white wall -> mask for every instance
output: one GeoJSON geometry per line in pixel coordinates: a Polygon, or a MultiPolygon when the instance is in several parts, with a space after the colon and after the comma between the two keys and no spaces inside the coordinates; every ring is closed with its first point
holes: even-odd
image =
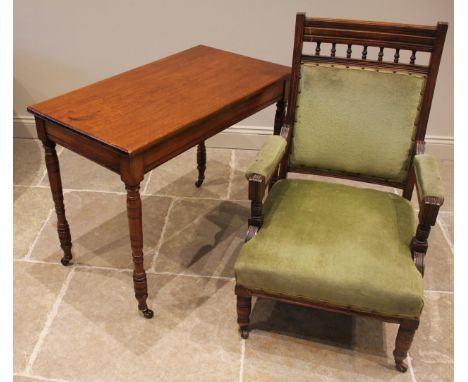
{"type": "MultiPolygon", "coordinates": [[[[309,0],[242,0],[230,1],[214,0],[180,1],[142,0],[138,1],[124,0],[14,0],[14,115],[20,123],[27,114],[25,106],[46,99],[198,44],[203,44],[286,65],[291,63],[295,15],[300,10],[311,16],[363,19],[425,24],[435,24],[438,20],[450,23],[427,133],[431,137],[450,142],[453,137],[453,2],[449,0],[356,0],[352,1],[340,0],[315,1],[309,0]]],[[[274,110],[270,108],[244,121],[241,125],[258,126],[272,126],[274,110]]]]}

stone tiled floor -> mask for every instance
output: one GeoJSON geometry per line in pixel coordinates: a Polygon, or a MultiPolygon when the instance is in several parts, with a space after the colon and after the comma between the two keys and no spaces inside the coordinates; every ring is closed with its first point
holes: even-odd
{"type": "Polygon", "coordinates": [[[191,150],[147,175],[142,185],[145,253],[149,287],[149,304],[155,311],[154,320],[145,320],[138,315],[132,287],[130,246],[127,231],[124,188],[118,176],[66,150],[59,150],[65,194],[65,203],[73,238],[75,266],[66,268],[59,264],[60,254],[55,227],[55,216],[42,158],[42,150],[37,140],[15,139],[14,145],[14,381],[31,381],[452,381],[453,374],[453,161],[441,162],[447,199],[431,236],[425,276],[425,309],[410,354],[410,370],[405,374],[396,373],[393,366],[392,353],[397,326],[363,318],[356,318],[261,300],[256,301],[252,314],[252,333],[247,341],[241,340],[237,331],[234,293],[233,264],[243,241],[249,209],[246,182],[242,173],[255,155],[254,151],[208,149],[208,166],[205,183],[200,190],[192,186],[196,176],[195,151],[191,150]]]}

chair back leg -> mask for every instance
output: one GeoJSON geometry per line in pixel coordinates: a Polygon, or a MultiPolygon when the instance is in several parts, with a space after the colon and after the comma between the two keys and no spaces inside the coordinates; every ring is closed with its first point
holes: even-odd
{"type": "Polygon", "coordinates": [[[419,325],[419,320],[403,320],[400,324],[396,339],[395,345],[395,349],[393,353],[396,365],[396,369],[401,372],[406,372],[408,367],[406,363],[404,362],[407,356],[409,349],[411,346],[416,330],[419,325]]]}

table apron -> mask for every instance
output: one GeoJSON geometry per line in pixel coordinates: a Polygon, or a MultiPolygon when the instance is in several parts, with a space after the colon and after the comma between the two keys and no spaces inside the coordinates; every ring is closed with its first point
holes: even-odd
{"type": "Polygon", "coordinates": [[[175,157],[181,153],[213,136],[231,126],[274,103],[284,98],[283,93],[287,84],[287,80],[282,80],[273,84],[261,92],[256,94],[241,102],[234,105],[227,109],[223,109],[204,120],[199,122],[175,135],[157,144],[143,153],[144,172],[147,172],[175,157]]]}
{"type": "Polygon", "coordinates": [[[47,138],[68,149],[81,155],[86,158],[91,160],[119,174],[120,174],[120,161],[122,156],[100,143],[92,140],[68,129],[49,121],[45,121],[45,126],[47,138]]]}

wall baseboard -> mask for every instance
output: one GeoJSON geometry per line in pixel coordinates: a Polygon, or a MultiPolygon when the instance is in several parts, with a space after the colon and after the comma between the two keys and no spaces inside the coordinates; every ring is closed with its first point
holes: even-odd
{"type": "MultiPolygon", "coordinates": [[[[260,126],[249,126],[235,125],[207,140],[206,144],[209,147],[258,150],[266,140],[268,136],[272,134],[272,127],[260,126]]],[[[453,160],[454,154],[454,138],[449,136],[426,135],[426,152],[431,154],[442,160],[453,160]]],[[[37,138],[34,117],[30,116],[22,116],[20,117],[13,117],[13,138],[37,138]]]]}
{"type": "Polygon", "coordinates": [[[37,134],[36,130],[34,117],[30,116],[19,116],[21,117],[13,116],[13,138],[37,138],[37,134]]]}

